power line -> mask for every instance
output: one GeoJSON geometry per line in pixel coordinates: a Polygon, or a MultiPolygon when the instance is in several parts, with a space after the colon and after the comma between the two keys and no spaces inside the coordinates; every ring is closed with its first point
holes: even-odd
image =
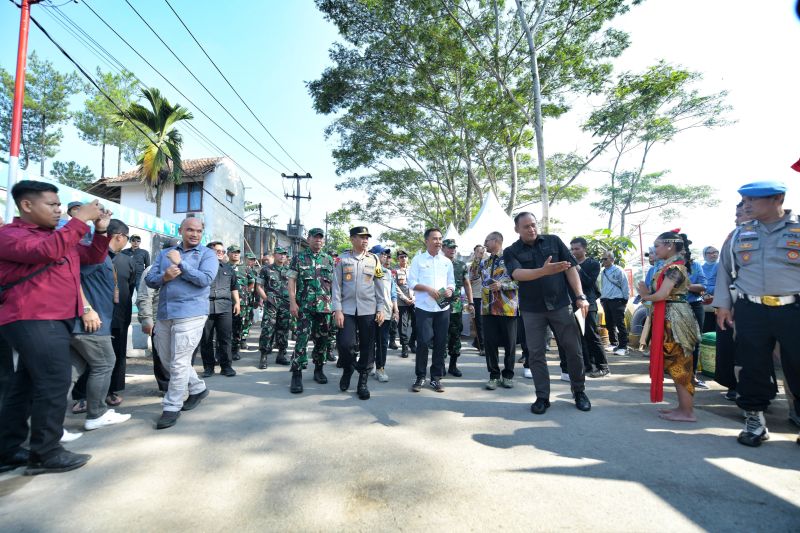
{"type": "Polygon", "coordinates": [[[155,67],[107,22],[84,0],[83,4],[120,39],[141,59],[177,92],[226,135],[259,161],[279,175],[280,171],[272,165],[264,160],[243,144],[212,118],[199,106],[195,103],[179,89],[155,67]]]}
{"type": "MultiPolygon", "coordinates": [[[[65,13],[56,7],[55,11],[62,20],[48,12],[46,12],[66,29],[85,47],[119,73],[126,72],[131,74],[141,87],[148,88],[146,84],[104,47],[88,34],[65,13]],[[70,29],[63,21],[65,21],[86,38],[83,38],[70,29]]],[[[229,158],[237,167],[268,193],[279,200],[281,208],[286,212],[290,213],[288,206],[284,199],[269,188],[252,173],[228,154],[190,122],[186,122],[186,126],[195,134],[201,143],[205,142],[207,146],[229,158]]],[[[180,92],[173,84],[164,78],[174,88],[180,92]]],[[[200,112],[207,116],[202,110],[198,108],[200,112]]],[[[148,63],[151,67],[158,72],[153,66],[148,63]]],[[[215,125],[220,126],[212,120],[215,125]]]]}
{"type": "MultiPolygon", "coordinates": [[[[159,145],[152,140],[150,136],[145,133],[138,124],[130,118],[128,114],[108,95],[92,77],[47,31],[32,15],[30,19],[38,28],[79,71],[95,88],[101,94],[108,100],[131,125],[139,131],[145,139],[152,144],[170,161],[174,164],[174,160],[167,154],[162,149],[159,145]]],[[[204,191],[232,214],[247,224],[247,221],[225,205],[203,186],[201,186],[204,191]]]]}
{"type": "Polygon", "coordinates": [[[281,166],[288,171],[288,167],[262,144],[258,140],[227,108],[205,85],[180,58],[152,27],[147,21],[128,0],[125,0],[126,3],[147,27],[178,61],[192,77],[232,119],[236,124],[240,126],[245,133],[260,147],[281,166]]]}
{"type": "Polygon", "coordinates": [[[170,3],[169,0],[164,1],[183,26],[204,54],[242,103],[270,137],[293,162],[305,173],[305,169],[294,159],[268,129],[254,112],[220,69],[182,19],[170,3]]]}

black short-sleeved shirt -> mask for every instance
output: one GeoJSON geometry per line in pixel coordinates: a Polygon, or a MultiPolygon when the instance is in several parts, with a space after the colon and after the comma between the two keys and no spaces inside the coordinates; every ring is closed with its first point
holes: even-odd
{"type": "MultiPolygon", "coordinates": [[[[559,237],[554,235],[540,235],[532,245],[526,244],[520,239],[504,250],[503,257],[508,272],[512,274],[517,268],[530,269],[541,268],[548,257],[552,257],[551,262],[567,261],[574,266],[578,264],[576,260],[567,247],[559,237]]],[[[570,305],[571,301],[568,291],[568,284],[566,272],[553,275],[530,281],[519,281],[519,303],[521,311],[534,312],[542,312],[554,310],[570,305]]]]}

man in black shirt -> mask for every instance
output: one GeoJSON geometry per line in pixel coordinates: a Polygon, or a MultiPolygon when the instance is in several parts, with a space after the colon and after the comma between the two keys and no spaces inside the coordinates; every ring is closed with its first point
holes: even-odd
{"type": "Polygon", "coordinates": [[[133,282],[133,287],[138,287],[141,279],[142,274],[147,267],[151,264],[149,252],[146,250],[141,248],[141,237],[137,235],[132,235],[130,238],[130,247],[120,252],[130,257],[132,261],[135,275],[133,282]]]}
{"type": "Polygon", "coordinates": [[[231,364],[232,352],[232,337],[233,315],[240,314],[240,305],[237,276],[230,264],[222,262],[226,250],[220,241],[214,241],[207,245],[210,249],[214,250],[220,263],[216,278],[210,286],[209,301],[209,310],[200,345],[201,356],[203,361],[204,370],[202,377],[210,377],[214,375],[215,362],[220,365],[220,373],[225,376],[230,377],[237,375],[231,364]],[[214,338],[216,333],[216,343],[214,338]]]}
{"type": "Polygon", "coordinates": [[[569,290],[570,286],[575,294],[575,305],[586,316],[589,305],[583,292],[579,275],[576,268],[577,262],[561,239],[552,235],[540,235],[537,229],[535,216],[527,211],[515,216],[515,231],[520,235],[520,239],[504,250],[503,258],[507,269],[513,279],[519,282],[520,313],[523,318],[529,353],[529,366],[533,375],[537,398],[530,408],[534,414],[544,414],[549,407],[550,381],[547,365],[545,339],[547,327],[552,329],[557,342],[565,352],[575,404],[579,410],[590,411],[591,404],[584,391],[585,380],[580,339],[580,328],[572,313],[569,290]]]}
{"type": "MultiPolygon", "coordinates": [[[[598,378],[609,375],[609,368],[605,353],[603,349],[598,331],[597,300],[599,296],[597,281],[601,267],[599,261],[586,255],[588,242],[580,236],[570,241],[570,250],[578,262],[577,270],[589,305],[585,320],[585,329],[582,338],[582,350],[587,377],[598,378]]],[[[564,359],[562,365],[566,364],[564,359]]]]}

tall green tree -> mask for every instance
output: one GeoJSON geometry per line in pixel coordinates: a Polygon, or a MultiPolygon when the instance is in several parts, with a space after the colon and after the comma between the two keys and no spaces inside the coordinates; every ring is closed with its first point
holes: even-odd
{"type": "Polygon", "coordinates": [[[672,186],[659,184],[665,172],[646,172],[647,159],[654,148],[672,141],[682,132],[698,128],[715,128],[729,124],[726,114],[731,108],[725,103],[726,91],[704,94],[695,85],[703,78],[700,74],[673,66],[663,60],[641,73],[626,72],[619,76],[617,83],[607,89],[605,104],[592,113],[584,126],[584,130],[599,138],[614,138],[611,166],[607,170],[610,183],[599,190],[605,197],[594,205],[608,214],[608,229],[613,228],[616,215],[620,220],[620,234],[624,236],[627,216],[642,212],[643,206],[666,207],[693,204],[710,205],[712,192],[709,188],[672,186]],[[682,194],[696,195],[681,199],[682,194]]]}
{"type": "Polygon", "coordinates": [[[60,183],[73,188],[81,190],[85,190],[95,181],[95,177],[88,166],[82,166],[73,161],[66,163],[58,161],[54,161],[49,174],[60,183]]]}
{"type": "MultiPolygon", "coordinates": [[[[117,174],[121,174],[121,163],[123,156],[130,164],[136,161],[136,149],[140,140],[140,135],[127,121],[119,122],[117,108],[99,91],[92,85],[87,84],[85,90],[91,97],[84,102],[84,109],[75,115],[75,125],[78,129],[80,138],[93,145],[101,147],[101,177],[106,177],[106,145],[116,146],[118,150],[117,165],[117,174]]],[[[122,108],[127,108],[135,99],[138,83],[132,73],[125,71],[119,74],[105,73],[98,68],[96,79],[103,92],[122,108]]]]}
{"type": "Polygon", "coordinates": [[[142,128],[149,139],[137,158],[139,176],[145,187],[149,200],[156,203],[156,216],[161,217],[161,202],[164,188],[168,185],[180,184],[182,174],[181,157],[182,137],[176,127],[177,122],[193,119],[193,115],[185,108],[177,104],[173,105],[155,88],[142,89],[142,95],[149,105],[149,108],[134,102],[128,107],[123,116],[119,116],[120,123],[128,118],[142,128]]]}
{"type": "MultiPolygon", "coordinates": [[[[55,156],[63,136],[61,125],[67,122],[72,115],[69,109],[69,98],[80,90],[81,86],[77,74],[73,72],[64,73],[57,71],[51,62],[41,59],[34,51],[29,56],[25,81],[25,91],[20,152],[20,167],[26,170],[31,161],[40,163],[40,174],[44,176],[45,160],[55,156]]],[[[14,76],[4,69],[0,69],[0,140],[0,151],[9,152],[14,92],[14,76]]]]}

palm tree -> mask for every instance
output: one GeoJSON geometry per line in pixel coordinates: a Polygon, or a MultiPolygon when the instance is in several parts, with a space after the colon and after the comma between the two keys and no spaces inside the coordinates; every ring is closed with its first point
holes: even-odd
{"type": "Polygon", "coordinates": [[[156,202],[156,216],[161,217],[161,201],[164,187],[168,184],[180,184],[182,172],[181,157],[182,137],[174,125],[180,121],[193,119],[193,115],[185,108],[177,104],[171,105],[157,88],[142,89],[142,95],[149,102],[151,109],[137,103],[132,103],[124,114],[143,130],[151,140],[143,146],[137,161],[139,165],[138,172],[147,194],[148,200],[156,202]]]}

